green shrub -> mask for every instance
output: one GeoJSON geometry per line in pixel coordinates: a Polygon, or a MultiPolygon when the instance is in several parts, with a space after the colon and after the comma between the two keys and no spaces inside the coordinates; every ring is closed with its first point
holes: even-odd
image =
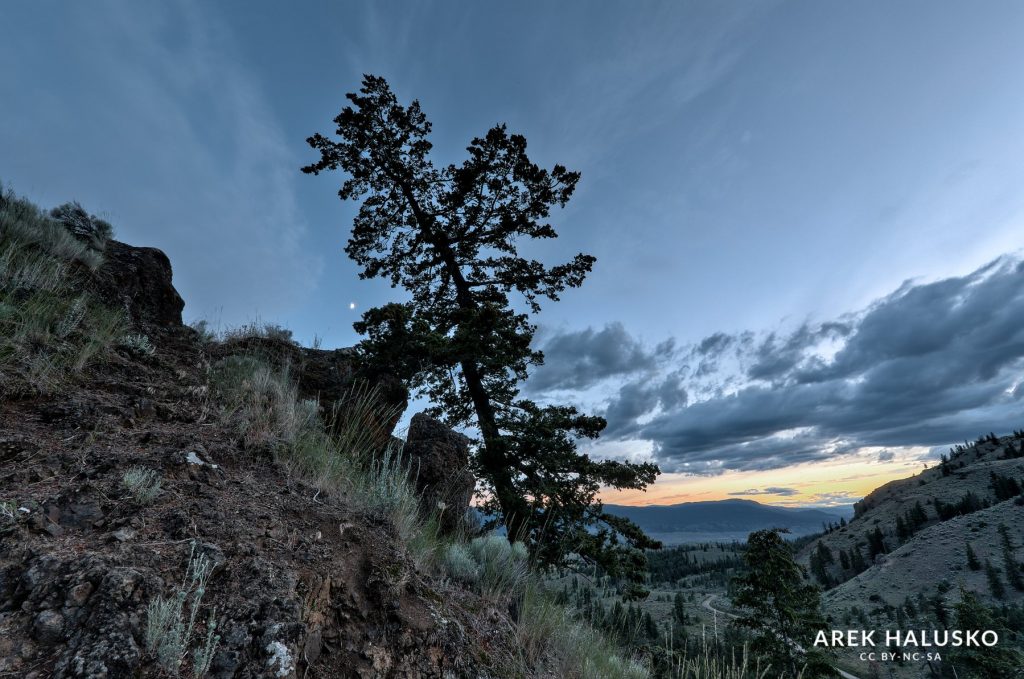
{"type": "Polygon", "coordinates": [[[212,329],[207,321],[203,319],[198,319],[189,323],[190,327],[197,332],[200,342],[204,344],[208,344],[218,341],[218,333],[212,329]]]}
{"type": "Polygon", "coordinates": [[[295,344],[292,331],[278,324],[258,320],[233,328],[226,329],[220,335],[221,341],[229,341],[255,337],[282,341],[295,344]]]}
{"type": "Polygon", "coordinates": [[[109,223],[85,212],[83,208],[76,202],[66,203],[51,210],[49,216],[63,226],[65,231],[94,253],[91,257],[97,258],[97,265],[103,261],[101,255],[113,234],[113,229],[109,223]]]}
{"type": "Polygon", "coordinates": [[[480,568],[465,544],[456,543],[448,546],[443,559],[443,565],[448,574],[456,580],[466,585],[476,585],[480,579],[480,568]]]}
{"type": "Polygon", "coordinates": [[[467,545],[469,552],[479,567],[479,586],[484,593],[495,598],[518,595],[522,591],[529,575],[528,554],[522,542],[510,543],[503,535],[491,534],[473,539],[467,545]]]}

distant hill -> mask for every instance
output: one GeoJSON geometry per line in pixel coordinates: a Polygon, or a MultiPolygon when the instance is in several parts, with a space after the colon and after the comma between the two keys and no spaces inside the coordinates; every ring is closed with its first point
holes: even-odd
{"type": "Polygon", "coordinates": [[[823,524],[838,523],[845,511],[831,512],[820,509],[790,508],[767,505],[746,499],[731,499],[718,501],[691,502],[665,506],[639,506],[605,505],[605,511],[632,520],[652,536],[668,545],[689,542],[745,540],[750,532],[771,527],[789,528],[794,537],[822,531],[823,524]]]}
{"type": "Polygon", "coordinates": [[[971,445],[958,447],[942,462],[911,477],[883,484],[855,505],[855,519],[804,547],[798,557],[830,591],[830,597],[837,598],[872,581],[871,593],[884,594],[886,588],[899,594],[901,600],[909,593],[931,588],[941,580],[964,584],[984,598],[989,596],[986,573],[965,568],[966,543],[970,542],[981,564],[987,559],[1000,565],[1003,553],[997,525],[1005,524],[1010,531],[1012,544],[1018,548],[1024,541],[1024,431],[1009,437],[983,437],[971,445]],[[812,554],[827,552],[824,563],[813,569],[812,554]],[[871,547],[871,534],[877,530],[881,540],[877,548],[871,547]],[[852,557],[859,550],[863,561],[852,557]],[[845,568],[841,553],[846,552],[845,568]]]}
{"type": "MultiPolygon", "coordinates": [[[[855,505],[855,519],[803,546],[797,558],[824,588],[823,608],[836,625],[866,625],[880,629],[912,624],[923,626],[936,625],[934,610],[953,611],[963,589],[974,593],[986,606],[1024,605],[1024,581],[1014,587],[1010,571],[1020,572],[1024,548],[1024,432],[1019,431],[1008,437],[986,436],[969,445],[955,447],[942,462],[911,477],[884,484],[855,505]],[[973,566],[968,556],[968,545],[974,556],[973,566]]],[[[926,676],[920,663],[910,663],[889,675],[897,678],[926,676]]],[[[857,659],[846,653],[851,668],[857,659]]]]}

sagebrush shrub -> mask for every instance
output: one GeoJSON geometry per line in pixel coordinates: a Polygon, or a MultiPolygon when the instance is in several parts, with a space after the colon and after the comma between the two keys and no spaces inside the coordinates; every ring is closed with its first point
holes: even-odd
{"type": "Polygon", "coordinates": [[[122,485],[141,505],[149,505],[159,494],[161,489],[162,481],[158,473],[154,470],[138,466],[134,466],[126,470],[122,478],[122,485]]]}
{"type": "MultiPolygon", "coordinates": [[[[203,553],[197,553],[195,541],[193,543],[185,576],[174,596],[168,599],[158,596],[148,605],[145,638],[146,649],[154,654],[159,665],[174,676],[178,676],[183,661],[187,653],[202,601],[213,570],[213,564],[203,553]]],[[[206,673],[220,638],[216,633],[216,609],[212,609],[208,617],[205,641],[193,653],[193,676],[198,679],[206,673]]]]}

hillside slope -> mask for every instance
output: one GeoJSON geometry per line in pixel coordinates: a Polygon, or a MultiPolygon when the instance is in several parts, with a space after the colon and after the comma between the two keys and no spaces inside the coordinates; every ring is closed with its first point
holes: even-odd
{"type": "MultiPolygon", "coordinates": [[[[965,592],[975,593],[979,602],[1012,617],[1024,601],[1024,580],[1012,576],[1024,567],[1024,438],[1020,433],[1000,438],[990,435],[968,445],[957,447],[943,462],[912,477],[887,483],[856,504],[854,519],[804,546],[797,558],[826,589],[821,602],[835,629],[951,629],[956,627],[955,611],[965,592]]],[[[928,662],[868,663],[868,671],[895,677],[934,676],[928,662]]],[[[839,657],[850,668],[865,668],[856,649],[839,649],[839,657]]],[[[1021,640],[1016,633],[1005,633],[1000,642],[1006,648],[1020,648],[1021,640]]]]}
{"type": "MultiPolygon", "coordinates": [[[[94,238],[98,245],[87,259],[54,262],[50,278],[26,278],[26,268],[0,270],[0,322],[4,322],[0,414],[0,677],[106,677],[167,676],[150,642],[158,597],[192,614],[190,644],[171,651],[183,671],[208,662],[207,677],[503,676],[516,671],[521,656],[508,608],[425,571],[388,516],[353,494],[325,492],[323,484],[305,482],[272,442],[263,443],[213,396],[218,363],[235,354],[252,355],[244,340],[211,344],[181,322],[182,301],[171,285],[170,264],[161,252],[94,238]],[[96,337],[82,330],[96,308],[115,320],[109,340],[83,354],[96,337]],[[57,310],[53,323],[29,327],[41,314],[25,300],[41,300],[57,310]],[[60,306],[71,289],[88,291],[84,302],[60,306]],[[217,641],[212,658],[193,656],[193,649],[210,648],[217,641]],[[158,479],[158,486],[129,479],[158,479]]],[[[348,389],[359,369],[346,353],[301,349],[284,339],[260,338],[286,357],[305,400],[348,389]]],[[[3,251],[27,263],[51,264],[46,243],[20,241],[4,221],[3,251]]],[[[395,406],[404,406],[404,397],[384,375],[370,377],[395,406]]],[[[45,216],[35,214],[36,225],[52,226],[45,216]]]]}
{"type": "Polygon", "coordinates": [[[988,596],[984,587],[976,586],[984,571],[973,571],[969,577],[960,572],[966,567],[966,546],[969,541],[981,564],[987,559],[996,562],[1002,559],[1001,538],[994,533],[1001,523],[1006,526],[1016,551],[1024,547],[1024,506],[1019,505],[1017,493],[1013,497],[999,496],[993,480],[1024,486],[1024,457],[1019,455],[1024,439],[1015,435],[998,439],[988,438],[960,448],[949,460],[908,478],[891,482],[876,489],[855,506],[855,517],[848,523],[805,545],[797,559],[817,574],[827,573],[829,585],[841,585],[852,579],[875,582],[878,587],[900,587],[895,579],[906,577],[904,596],[934,585],[943,578],[965,577],[979,593],[988,596]],[[849,568],[843,568],[842,552],[851,557],[858,550],[864,560],[862,573],[851,561],[849,568]],[[885,551],[872,555],[872,535],[877,530],[880,534],[885,551]],[[814,555],[824,549],[831,555],[831,562],[815,568],[814,555]],[[938,581],[916,575],[935,571],[939,564],[948,564],[938,581]]]}

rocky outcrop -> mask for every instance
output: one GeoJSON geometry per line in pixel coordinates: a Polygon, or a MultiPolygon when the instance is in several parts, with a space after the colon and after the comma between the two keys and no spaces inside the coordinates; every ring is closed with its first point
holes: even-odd
{"type": "Polygon", "coordinates": [[[390,435],[407,406],[408,390],[396,377],[361,363],[353,350],[348,348],[325,350],[302,347],[287,339],[253,336],[228,339],[212,349],[214,361],[236,355],[253,355],[265,360],[280,369],[287,369],[296,381],[300,398],[318,401],[325,413],[329,415],[334,404],[343,405],[352,395],[354,390],[370,387],[375,389],[381,402],[380,413],[384,418],[374,426],[379,427],[384,436],[390,435]]]}
{"type": "Polygon", "coordinates": [[[416,488],[427,510],[441,509],[440,518],[442,529],[450,533],[463,527],[474,491],[476,479],[470,469],[469,454],[469,439],[424,413],[419,413],[412,417],[403,454],[409,462],[416,481],[416,488]]]}
{"type": "Polygon", "coordinates": [[[182,325],[182,313],[184,302],[172,284],[172,270],[170,261],[162,251],[154,248],[143,248],[131,246],[117,241],[109,241],[104,250],[104,263],[96,273],[95,284],[97,294],[107,305],[124,310],[132,325],[144,329],[177,327],[182,325]]]}
{"type": "MultiPolygon", "coordinates": [[[[124,414],[133,410],[133,395],[94,388],[77,396],[94,402],[92,427],[83,432],[76,412],[46,423],[38,415],[39,403],[26,400],[0,405],[0,624],[0,674],[29,677],[97,677],[165,676],[147,643],[148,607],[157,597],[173,598],[184,584],[192,544],[214,564],[189,650],[196,648],[205,637],[210,612],[216,611],[218,646],[207,676],[303,678],[492,676],[514,647],[506,612],[471,593],[434,580],[418,569],[389,521],[349,503],[344,495],[325,494],[288,474],[282,465],[241,453],[234,432],[220,423],[172,421],[155,414],[130,421],[124,414]],[[134,466],[156,471],[162,483],[150,501],[137,500],[124,484],[124,472],[134,466]]],[[[175,373],[163,382],[153,382],[155,403],[180,398],[175,373]]],[[[190,677],[191,651],[182,674],[190,677]]]]}
{"type": "Polygon", "coordinates": [[[61,556],[45,553],[7,567],[0,575],[0,616],[10,618],[14,610],[31,621],[30,635],[18,641],[13,635],[6,644],[0,644],[0,670],[13,671],[30,664],[23,662],[60,648],[60,655],[54,668],[54,677],[109,677],[130,676],[141,663],[144,652],[139,642],[146,601],[160,591],[161,580],[150,569],[115,566],[94,554],[61,556]]]}
{"type": "MultiPolygon", "coordinates": [[[[249,337],[207,343],[180,322],[183,302],[171,283],[171,265],[162,251],[105,240],[103,225],[73,206],[56,216],[79,239],[102,248],[104,263],[93,273],[83,261],[83,280],[101,300],[124,311],[134,333],[146,333],[156,349],[149,353],[115,350],[95,369],[85,370],[43,397],[0,400],[0,675],[42,679],[46,677],[167,677],[154,638],[166,634],[149,611],[151,603],[178,598],[188,585],[189,555],[202,553],[212,565],[180,673],[192,677],[195,650],[209,634],[220,636],[206,676],[323,679],[330,677],[482,677],[498,675],[520,656],[508,610],[425,569],[386,513],[368,510],[364,501],[339,487],[336,493],[306,482],[273,456],[241,445],[235,425],[217,412],[210,385],[211,363],[236,354],[258,354],[291,371],[302,395],[326,405],[346,399],[358,385],[370,385],[381,394],[386,421],[379,424],[389,433],[405,406],[407,391],[397,379],[362,364],[352,350],[305,349],[283,338],[249,337]]],[[[434,420],[414,417],[409,446],[426,504],[444,502],[446,522],[466,510],[472,491],[467,440],[434,420]]]]}

